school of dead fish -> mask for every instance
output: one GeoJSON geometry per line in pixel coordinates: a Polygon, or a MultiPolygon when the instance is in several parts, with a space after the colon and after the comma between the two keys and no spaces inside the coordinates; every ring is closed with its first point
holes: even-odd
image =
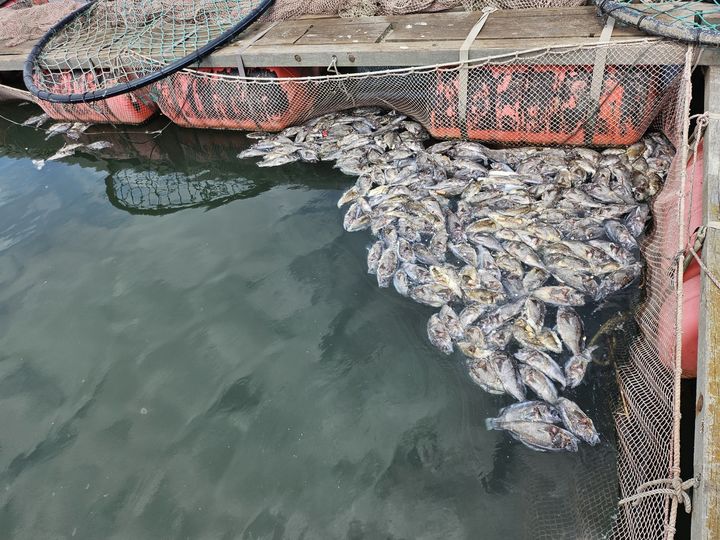
{"type": "Polygon", "coordinates": [[[580,441],[595,446],[600,440],[592,420],[578,405],[560,394],[582,383],[596,347],[587,347],[582,320],[574,307],[600,301],[637,280],[642,272],[638,243],[650,216],[648,202],[661,188],[675,151],[663,136],[654,132],[628,148],[597,151],[585,148],[527,148],[491,149],[472,141],[445,141],[425,146],[429,136],[421,125],[399,113],[364,107],[347,113],[328,114],[276,134],[250,133],[257,142],[237,157],[261,157],[260,167],[331,160],[341,172],[359,177],[341,197],[337,207],[347,206],[343,226],[348,232],[369,229],[377,240],[368,248],[367,271],[376,276],[379,287],[393,286],[399,294],[439,310],[427,321],[428,340],[445,354],[461,351],[471,380],[490,394],[508,394],[518,402],[501,409],[497,417],[486,420],[488,429],[502,430],[532,449],[546,451],[577,451],[580,441]]]}
{"type": "MultiPolygon", "coordinates": [[[[77,152],[83,150],[90,153],[96,153],[112,146],[111,142],[100,140],[88,144],[80,143],[67,143],[54,154],[46,159],[33,159],[32,163],[38,170],[42,170],[47,162],[59,160],[73,155],[77,152]]],[[[91,126],[91,124],[78,122],[73,123],[67,122],[55,123],[45,130],[47,140],[56,135],[62,134],[65,137],[72,140],[78,140],[83,133],[91,126]]],[[[45,113],[28,118],[22,125],[39,129],[50,120],[49,116],[45,113]]]]}

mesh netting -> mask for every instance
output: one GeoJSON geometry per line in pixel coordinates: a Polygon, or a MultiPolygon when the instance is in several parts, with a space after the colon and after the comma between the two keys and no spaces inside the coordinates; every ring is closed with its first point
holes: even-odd
{"type": "Polygon", "coordinates": [[[598,7],[602,12],[628,25],[634,26],[648,33],[680,40],[694,44],[707,45],[720,45],[720,3],[716,0],[673,2],[656,2],[645,0],[639,3],[630,0],[594,0],[598,7]]]}
{"type": "Polygon", "coordinates": [[[15,4],[10,8],[0,9],[0,47],[12,47],[28,41],[37,40],[59,21],[80,7],[82,3],[70,1],[62,3],[50,3],[39,5],[21,7],[15,4]]]}
{"type": "Polygon", "coordinates": [[[144,85],[198,60],[239,33],[259,16],[271,0],[99,0],[81,8],[47,33],[31,52],[25,67],[25,83],[30,91],[42,99],[62,103],[80,103],[120,95],[144,85]]]}
{"type": "Polygon", "coordinates": [[[466,65],[449,65],[335,76],[287,78],[299,74],[296,70],[274,68],[265,72],[263,77],[241,78],[232,70],[182,70],[157,83],[153,96],[163,113],[179,125],[223,129],[277,131],[322,113],[366,105],[375,105],[398,110],[417,119],[436,138],[466,138],[506,144],[520,144],[608,146],[632,144],[642,136],[664,105],[680,78],[684,47],[670,43],[639,41],[577,47],[475,60],[466,65]],[[595,66],[601,59],[605,65],[595,66]]]}

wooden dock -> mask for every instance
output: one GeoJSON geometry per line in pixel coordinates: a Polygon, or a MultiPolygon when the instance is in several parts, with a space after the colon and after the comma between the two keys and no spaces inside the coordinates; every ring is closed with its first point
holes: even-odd
{"type": "MultiPolygon", "coordinates": [[[[218,50],[202,62],[203,67],[235,67],[240,56],[245,67],[283,66],[306,67],[325,67],[334,62],[337,67],[398,67],[457,62],[463,41],[482,15],[478,12],[450,11],[440,13],[368,17],[349,19],[323,16],[302,18],[280,22],[268,29],[271,23],[258,22],[252,25],[233,43],[218,50]]],[[[594,6],[573,8],[549,8],[495,12],[491,14],[469,50],[469,59],[517,53],[525,50],[577,45],[590,45],[598,43],[604,24],[594,6]]],[[[33,43],[29,42],[0,51],[0,71],[20,71],[33,43]]],[[[609,41],[649,38],[637,30],[616,25],[609,41]]],[[[703,52],[701,60],[702,65],[720,64],[720,49],[703,52]]],[[[663,40],[656,39],[659,47],[663,40]]]]}

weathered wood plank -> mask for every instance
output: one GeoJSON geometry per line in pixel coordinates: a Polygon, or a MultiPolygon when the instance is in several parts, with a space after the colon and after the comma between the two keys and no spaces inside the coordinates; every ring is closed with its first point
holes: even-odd
{"type": "Polygon", "coordinates": [[[300,38],[296,41],[296,45],[310,45],[321,44],[327,46],[332,46],[339,44],[377,43],[390,27],[389,23],[383,22],[361,22],[356,24],[339,26],[327,23],[314,25],[300,38]]]}
{"type": "MultiPolygon", "coordinates": [[[[720,291],[703,273],[701,289],[701,306],[699,330],[695,438],[694,473],[700,484],[693,492],[692,535],[693,540],[716,540],[720,537],[720,291]]],[[[720,219],[720,119],[711,119],[706,129],[704,141],[704,183],[703,187],[704,203],[704,220],[706,224],[720,219]]],[[[720,114],[720,67],[710,67],[705,74],[705,110],[720,114]]],[[[720,274],[720,231],[708,227],[702,255],[705,264],[716,276],[720,274]]]]}
{"type": "MultiPolygon", "coordinates": [[[[248,67],[271,66],[327,66],[335,55],[338,67],[400,67],[457,62],[461,43],[480,15],[476,12],[453,11],[440,13],[384,16],[349,19],[326,17],[306,17],[279,23],[256,42],[252,39],[270,23],[255,23],[232,44],[220,49],[203,61],[202,65],[216,67],[235,66],[241,49],[244,63],[248,67]],[[253,41],[249,48],[242,50],[248,41],[253,41]]],[[[587,45],[597,42],[603,23],[592,6],[577,8],[546,8],[517,11],[499,11],[492,14],[470,51],[470,59],[494,55],[511,54],[528,49],[570,45],[587,45]]],[[[32,44],[28,43],[10,50],[0,50],[0,71],[20,71],[32,44]]],[[[616,27],[611,40],[646,36],[635,29],[616,27]]],[[[720,64],[720,49],[705,49],[701,57],[700,64],[720,64]]],[[[104,53],[110,55],[121,44],[114,44],[104,53]]],[[[628,63],[635,62],[634,58],[627,58],[628,63]]]]}

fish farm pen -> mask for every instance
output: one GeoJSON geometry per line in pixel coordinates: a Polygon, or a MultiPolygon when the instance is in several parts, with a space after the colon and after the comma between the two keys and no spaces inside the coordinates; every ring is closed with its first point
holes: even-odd
{"type": "MultiPolygon", "coordinates": [[[[367,273],[406,305],[429,306],[425,331],[441,362],[451,358],[478,392],[490,393],[502,404],[478,429],[498,431],[521,450],[527,470],[541,469],[527,503],[528,538],[720,538],[720,4],[713,2],[530,0],[308,0],[98,0],[86,3],[16,1],[0,5],[0,101],[35,103],[34,113],[23,125],[67,142],[56,154],[33,161],[37,168],[76,155],[133,157],[134,166],[112,174],[105,191],[113,206],[135,215],[161,215],[249,196],[269,188],[262,181],[250,188],[232,172],[207,179],[206,164],[246,161],[261,168],[330,163],[347,181],[338,205],[346,232],[367,242],[367,273]],[[554,475],[564,468],[538,457],[567,453],[578,459],[571,484],[558,489],[554,475]],[[158,115],[166,125],[210,130],[202,138],[189,128],[172,135],[145,127],[158,115]],[[158,158],[183,160],[184,173],[163,170],[158,158]],[[592,396],[582,390],[595,383],[592,396]]],[[[7,140],[2,143],[22,156],[24,145],[7,140]]]]}

